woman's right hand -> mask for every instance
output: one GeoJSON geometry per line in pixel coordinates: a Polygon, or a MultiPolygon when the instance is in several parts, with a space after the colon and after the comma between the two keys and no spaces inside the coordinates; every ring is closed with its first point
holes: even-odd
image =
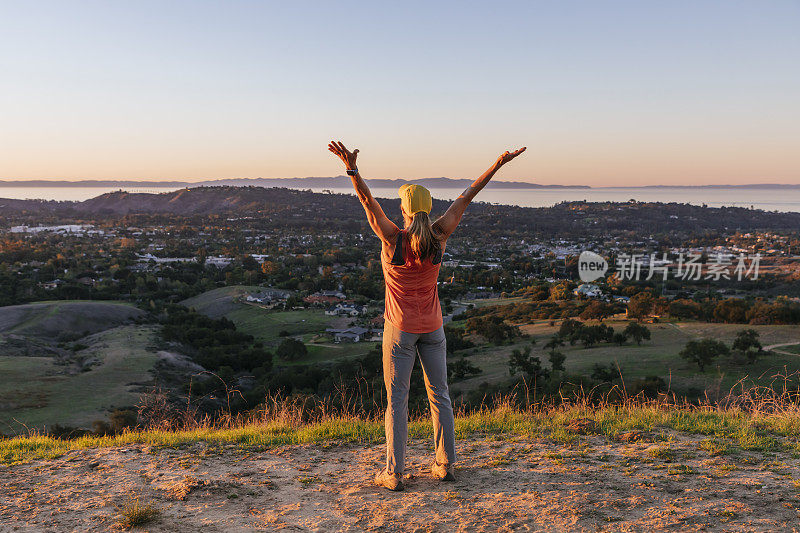
{"type": "Polygon", "coordinates": [[[525,151],[527,147],[523,147],[513,152],[505,151],[496,161],[495,165],[498,169],[525,151]]]}
{"type": "Polygon", "coordinates": [[[357,168],[356,163],[357,155],[360,150],[356,149],[352,152],[348,151],[342,142],[330,141],[328,148],[329,150],[340,158],[347,168],[351,170],[357,168]]]}

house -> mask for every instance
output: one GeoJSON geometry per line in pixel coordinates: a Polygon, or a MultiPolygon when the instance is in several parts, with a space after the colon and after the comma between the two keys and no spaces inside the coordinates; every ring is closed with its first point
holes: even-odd
{"type": "Polygon", "coordinates": [[[329,316],[347,316],[356,317],[362,315],[366,312],[366,306],[349,303],[337,303],[336,305],[326,309],[325,314],[329,316]]]}
{"type": "Polygon", "coordinates": [[[55,280],[47,282],[43,282],[39,283],[40,287],[46,290],[54,290],[64,283],[63,281],[59,279],[55,279],[55,280]]]}
{"type": "Polygon", "coordinates": [[[573,291],[576,296],[588,298],[599,298],[603,296],[602,290],[596,285],[592,284],[585,283],[580,285],[573,291]]]}
{"type": "Polygon", "coordinates": [[[335,343],[348,342],[352,342],[356,343],[361,341],[361,336],[358,334],[350,332],[343,332],[335,334],[335,343]]]}
{"type": "Polygon", "coordinates": [[[245,297],[245,302],[252,303],[268,306],[273,306],[279,303],[281,303],[288,299],[289,293],[284,291],[270,289],[266,289],[261,291],[250,293],[245,297]]]}
{"type": "Polygon", "coordinates": [[[205,265],[209,266],[213,266],[222,269],[228,266],[233,262],[232,258],[221,256],[210,256],[205,259],[205,265]]]}
{"type": "Polygon", "coordinates": [[[343,329],[329,328],[325,331],[332,334],[336,343],[347,342],[359,342],[368,338],[370,333],[370,329],[362,327],[356,326],[351,328],[343,329]]]}
{"type": "Polygon", "coordinates": [[[304,298],[304,302],[312,304],[334,304],[345,299],[346,295],[340,291],[324,290],[326,291],[319,291],[304,298]]]}

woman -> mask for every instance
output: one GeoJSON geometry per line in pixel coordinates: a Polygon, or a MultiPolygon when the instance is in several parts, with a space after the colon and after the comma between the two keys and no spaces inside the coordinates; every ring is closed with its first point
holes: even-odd
{"type": "Polygon", "coordinates": [[[436,456],[430,471],[441,481],[454,481],[453,467],[455,460],[454,417],[447,383],[445,334],[437,289],[437,278],[446,241],[458,225],[467,206],[502,166],[523,152],[525,148],[502,154],[492,166],[456,199],[443,216],[434,223],[428,218],[433,203],[429,191],[420,185],[408,184],[399,188],[404,225],[402,230],[388,219],[359,174],[356,164],[358,150],[348,151],[342,143],[331,141],[328,148],[344,162],[358,197],[365,210],[369,224],[382,242],[381,260],[386,288],[383,345],[383,369],[388,401],[385,417],[385,427],[387,444],[386,465],[375,477],[375,483],[391,490],[401,490],[408,430],[408,401],[410,378],[417,352],[421,361],[433,422],[436,456]]]}

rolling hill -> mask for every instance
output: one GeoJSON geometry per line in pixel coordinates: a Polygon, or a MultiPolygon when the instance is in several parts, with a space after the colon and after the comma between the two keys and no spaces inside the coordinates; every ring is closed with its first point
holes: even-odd
{"type": "Polygon", "coordinates": [[[57,340],[61,338],[95,333],[130,322],[134,318],[143,316],[144,312],[130,304],[119,302],[91,301],[56,301],[54,302],[43,302],[12,306],[0,307],[0,335],[11,334],[46,340],[57,340]]]}
{"type": "MultiPolygon", "coordinates": [[[[63,202],[0,199],[0,219],[17,220],[27,223],[40,222],[44,217],[57,216],[64,220],[72,219],[114,217],[130,214],[163,214],[192,217],[196,216],[229,215],[257,217],[279,226],[326,227],[339,226],[345,230],[357,232],[365,228],[363,209],[353,194],[314,193],[310,191],[277,188],[229,187],[199,187],[158,194],[116,191],[80,202],[63,202]]],[[[782,213],[735,207],[711,208],[686,204],[649,202],[561,202],[553,207],[534,208],[494,205],[477,201],[470,206],[470,220],[463,225],[467,231],[484,232],[501,229],[507,232],[521,232],[529,238],[538,235],[548,236],[579,233],[583,235],[601,235],[630,231],[640,234],[681,231],[693,234],[709,230],[739,231],[795,229],[800,226],[800,213],[782,213]]],[[[399,218],[399,198],[381,199],[382,207],[391,219],[399,218]]],[[[433,199],[433,214],[442,213],[451,202],[433,199]]]]}
{"type": "Polygon", "coordinates": [[[133,321],[145,312],[127,303],[99,301],[55,301],[0,307],[0,430],[0,434],[21,432],[28,428],[41,428],[55,424],[89,427],[93,421],[105,417],[108,410],[137,404],[138,396],[134,391],[140,383],[152,380],[150,372],[159,358],[154,349],[155,331],[152,326],[134,325],[133,321]]]}

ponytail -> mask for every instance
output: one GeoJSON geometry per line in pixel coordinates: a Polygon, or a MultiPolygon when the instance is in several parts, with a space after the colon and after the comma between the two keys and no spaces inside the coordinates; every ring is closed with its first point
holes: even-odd
{"type": "Polygon", "coordinates": [[[407,231],[409,238],[410,246],[415,255],[422,261],[430,256],[431,260],[441,249],[441,243],[436,233],[433,229],[428,213],[420,210],[413,215],[411,224],[408,227],[407,231]]]}

